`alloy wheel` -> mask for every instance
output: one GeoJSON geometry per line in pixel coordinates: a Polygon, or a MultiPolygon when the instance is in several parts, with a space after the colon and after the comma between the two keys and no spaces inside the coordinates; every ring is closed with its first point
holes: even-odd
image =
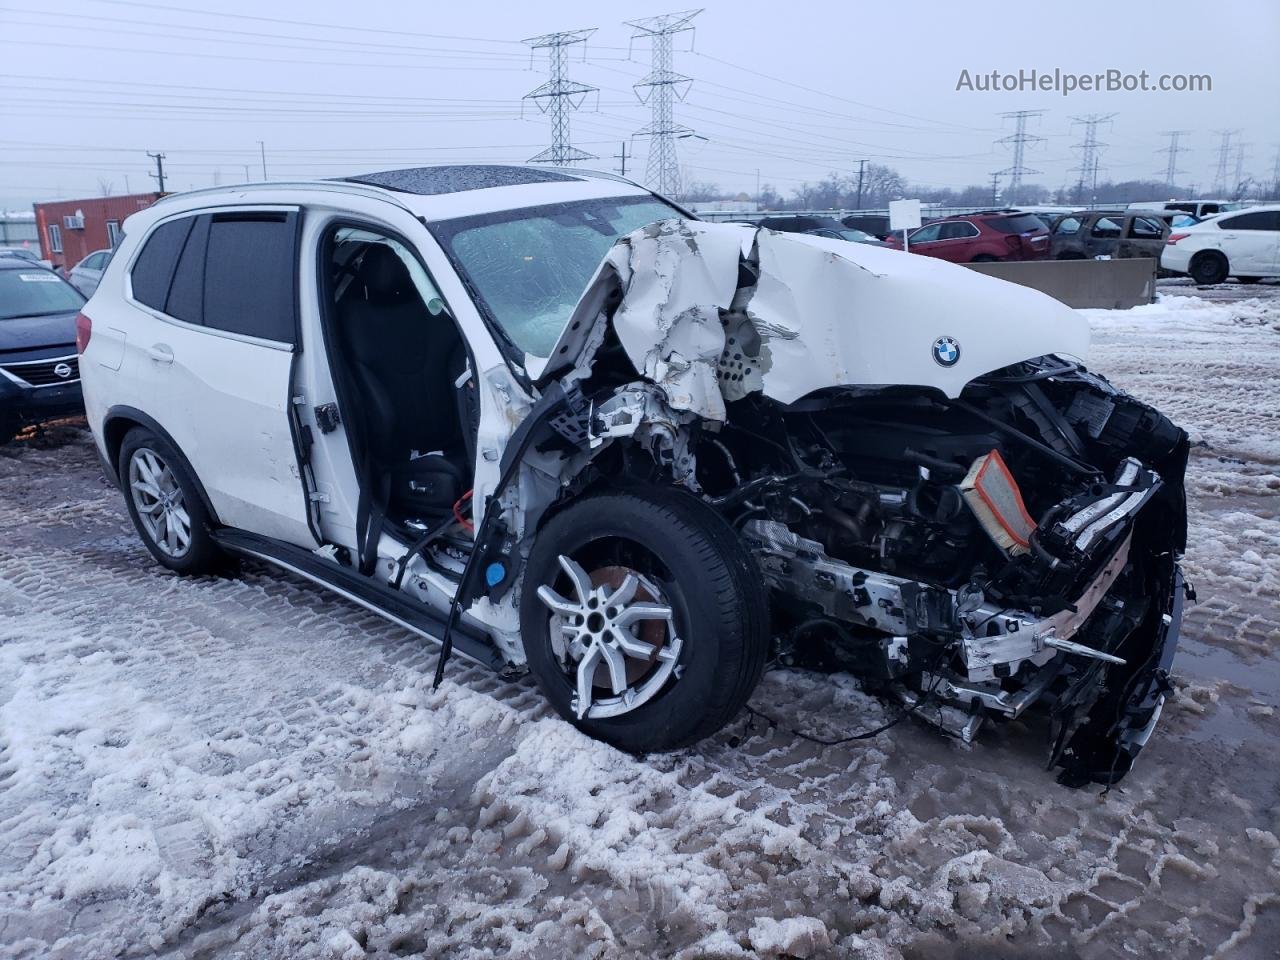
{"type": "Polygon", "coordinates": [[[184,556],[191,548],[191,521],[182,489],[169,465],[151,448],[139,447],[130,458],[128,474],[129,489],[141,526],[154,545],[167,556],[178,559],[184,556]]]}
{"type": "Polygon", "coordinates": [[[575,690],[571,708],[579,720],[614,717],[629,713],[651,700],[680,670],[678,664],[682,642],[676,631],[672,609],[653,580],[636,570],[618,564],[595,567],[590,574],[570,556],[559,555],[559,563],[572,588],[573,598],[566,598],[549,585],[540,586],[536,594],[551,612],[549,639],[559,665],[572,680],[575,690]]]}

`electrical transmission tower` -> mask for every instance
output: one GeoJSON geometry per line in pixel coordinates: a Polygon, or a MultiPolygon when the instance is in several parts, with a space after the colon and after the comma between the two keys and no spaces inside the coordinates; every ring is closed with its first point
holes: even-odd
{"type": "Polygon", "coordinates": [[[1178,153],[1186,149],[1180,146],[1180,138],[1190,132],[1185,130],[1162,131],[1161,136],[1168,136],[1170,140],[1169,146],[1156,152],[1167,153],[1169,157],[1167,165],[1163,174],[1166,184],[1174,184],[1178,175],[1186,172],[1177,168],[1178,153]]]}
{"type": "Polygon", "coordinates": [[[529,162],[568,165],[580,160],[595,159],[594,155],[573,147],[570,141],[570,114],[580,107],[587,95],[599,88],[571,80],[567,76],[568,48],[584,41],[595,32],[596,28],[557,32],[523,40],[534,51],[545,48],[549,55],[549,80],[526,95],[524,99],[534,101],[542,112],[551,114],[552,136],[550,147],[531,158],[529,162]]]}
{"type": "Polygon", "coordinates": [[[1225,192],[1227,188],[1228,165],[1230,156],[1230,146],[1232,137],[1236,134],[1237,130],[1219,130],[1214,132],[1220,135],[1221,139],[1216,174],[1214,180],[1214,191],[1220,194],[1225,192]]]}
{"type": "Polygon", "coordinates": [[[690,21],[702,10],[698,9],[650,17],[625,23],[634,30],[633,39],[648,37],[651,43],[651,71],[633,86],[639,99],[651,106],[651,122],[636,131],[636,136],[648,137],[650,141],[646,167],[646,184],[659,193],[675,197],[680,195],[680,174],[675,140],[694,136],[693,130],[674,121],[673,108],[675,100],[684,99],[692,83],[691,79],[673,71],[673,39],[675,35],[694,29],[690,21]]]}
{"type": "Polygon", "coordinates": [[[1239,199],[1234,195],[1238,192],[1243,192],[1242,188],[1245,186],[1245,177],[1244,166],[1247,149],[1252,145],[1241,142],[1237,142],[1235,156],[1235,173],[1234,184],[1231,188],[1232,195],[1231,199],[1239,199]]]}
{"type": "Polygon", "coordinates": [[[1073,124],[1083,124],[1085,129],[1084,140],[1075,146],[1081,151],[1081,160],[1079,166],[1075,168],[1079,173],[1076,189],[1076,202],[1082,201],[1087,187],[1092,197],[1096,192],[1100,162],[1101,149],[1107,145],[1097,140],[1097,127],[1103,123],[1109,123],[1117,114],[1112,114],[1092,114],[1081,117],[1071,117],[1073,124]]]}
{"type": "Polygon", "coordinates": [[[1026,145],[1043,142],[1045,138],[1026,133],[1028,119],[1045,114],[1045,110],[1022,110],[1000,114],[1004,118],[1013,118],[1015,122],[1015,131],[1012,135],[996,140],[999,144],[1012,145],[1013,151],[1012,165],[1000,171],[996,175],[1009,177],[1006,198],[1010,203],[1017,203],[1020,199],[1020,192],[1024,175],[1029,174],[1037,174],[1042,172],[1025,167],[1024,156],[1026,145]]]}

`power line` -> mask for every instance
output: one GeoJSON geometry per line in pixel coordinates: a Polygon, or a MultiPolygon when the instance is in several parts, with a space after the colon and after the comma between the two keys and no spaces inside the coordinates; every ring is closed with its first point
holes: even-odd
{"type": "Polygon", "coordinates": [[[674,72],[672,40],[676,34],[694,30],[690,21],[702,11],[692,10],[646,18],[625,23],[634,30],[633,39],[649,37],[651,46],[651,72],[632,86],[642,103],[648,101],[651,107],[651,122],[635,132],[637,136],[648,137],[650,142],[646,166],[646,184],[660,193],[674,197],[680,194],[679,166],[675,140],[693,135],[693,129],[675,123],[673,107],[675,99],[683,99],[692,83],[690,78],[674,72]]]}
{"type": "Polygon", "coordinates": [[[1046,110],[1022,110],[999,114],[1003,118],[1013,118],[1015,122],[1015,133],[1000,139],[995,142],[1004,145],[1013,145],[1013,161],[1011,166],[998,172],[999,176],[1009,176],[1008,196],[1009,202],[1018,202],[1023,177],[1027,174],[1037,174],[1042,171],[1026,168],[1024,161],[1025,148],[1027,144],[1032,144],[1045,141],[1044,137],[1028,134],[1026,130],[1028,118],[1042,116],[1046,110]]]}
{"type": "Polygon", "coordinates": [[[1191,132],[1186,130],[1174,130],[1170,131],[1162,131],[1160,135],[1169,137],[1170,141],[1168,146],[1156,152],[1167,153],[1169,158],[1164,174],[1166,184],[1174,184],[1178,175],[1186,172],[1177,168],[1177,158],[1180,151],[1187,149],[1180,146],[1180,138],[1191,132]]]}
{"type": "Polygon", "coordinates": [[[524,99],[534,101],[542,112],[551,114],[551,146],[530,158],[530,163],[550,163],[562,166],[597,156],[573,147],[570,140],[570,114],[579,108],[587,95],[598,90],[596,87],[571,80],[566,76],[568,48],[586,41],[598,28],[556,32],[524,40],[534,50],[547,49],[549,57],[549,80],[526,95],[524,99]]]}
{"type": "Polygon", "coordinates": [[[131,0],[94,0],[100,3],[189,14],[196,13],[203,16],[228,18],[232,19],[339,31],[343,33],[372,33],[402,37],[410,36],[431,39],[518,45],[520,41],[479,37],[423,33],[403,30],[354,26],[348,24],[318,23],[285,18],[277,18],[245,14],[227,14],[215,11],[195,10],[177,6],[131,0]]]}

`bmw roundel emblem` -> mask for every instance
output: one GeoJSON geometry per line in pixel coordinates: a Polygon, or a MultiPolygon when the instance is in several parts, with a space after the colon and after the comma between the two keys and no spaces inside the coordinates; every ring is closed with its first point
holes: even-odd
{"type": "Polygon", "coordinates": [[[949,336],[943,336],[935,340],[932,347],[932,356],[939,365],[946,367],[952,367],[958,362],[961,353],[960,346],[957,340],[949,336]]]}

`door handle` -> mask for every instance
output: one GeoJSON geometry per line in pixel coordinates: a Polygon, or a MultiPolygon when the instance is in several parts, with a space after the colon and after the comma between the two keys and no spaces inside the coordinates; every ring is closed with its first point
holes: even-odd
{"type": "Polygon", "coordinates": [[[174,357],[173,349],[166,344],[158,343],[148,348],[147,352],[152,361],[161,364],[172,364],[174,357]]]}

